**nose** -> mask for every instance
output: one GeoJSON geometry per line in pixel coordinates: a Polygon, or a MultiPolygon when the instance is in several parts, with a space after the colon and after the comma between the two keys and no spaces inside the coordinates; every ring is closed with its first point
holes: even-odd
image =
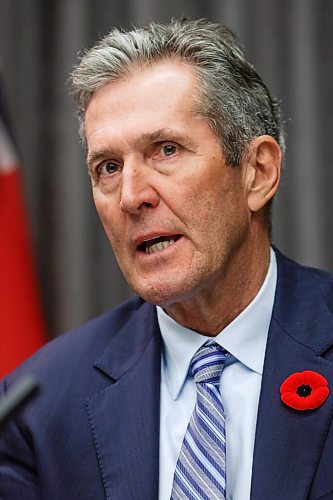
{"type": "Polygon", "coordinates": [[[154,173],[147,165],[139,164],[135,165],[124,165],[122,173],[120,197],[120,207],[123,212],[127,212],[135,215],[139,215],[144,207],[155,208],[159,203],[159,195],[152,183],[154,173]]]}

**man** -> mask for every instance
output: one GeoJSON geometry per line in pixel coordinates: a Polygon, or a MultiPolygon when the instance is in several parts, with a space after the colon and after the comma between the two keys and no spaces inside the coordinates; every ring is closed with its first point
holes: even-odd
{"type": "Polygon", "coordinates": [[[125,278],[141,298],[136,298],[71,333],[54,340],[3,382],[3,392],[25,373],[33,373],[40,381],[40,392],[3,431],[0,440],[0,497],[8,499],[113,499],[226,498],[236,500],[296,500],[333,498],[332,399],[327,388],[333,383],[333,360],[332,278],[325,273],[298,266],[270,247],[270,206],[279,184],[284,139],[277,105],[258,75],[245,59],[234,36],[222,26],[201,20],[173,22],[124,33],[114,30],[83,56],[72,77],[74,96],[79,108],[82,134],[96,207],[125,278]],[[212,356],[219,357],[219,375],[201,383],[196,380],[197,366],[212,356]]]}

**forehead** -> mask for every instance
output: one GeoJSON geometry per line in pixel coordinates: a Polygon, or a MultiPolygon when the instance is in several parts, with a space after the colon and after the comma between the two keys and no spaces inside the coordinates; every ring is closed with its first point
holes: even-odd
{"type": "Polygon", "coordinates": [[[163,128],[172,124],[184,124],[195,111],[199,94],[199,88],[194,68],[185,62],[171,60],[157,63],[149,67],[139,69],[125,78],[105,84],[92,95],[86,111],[85,120],[85,132],[87,141],[100,130],[106,127],[114,133],[128,131],[134,127],[147,127],[147,134],[155,129],[163,128]]]}
{"type": "Polygon", "coordinates": [[[115,95],[119,92],[123,93],[128,89],[132,91],[136,88],[136,95],[152,87],[156,90],[162,91],[167,87],[172,87],[173,91],[185,89],[198,93],[199,86],[195,67],[189,63],[175,58],[173,59],[167,59],[155,62],[151,64],[140,67],[134,67],[122,76],[104,84],[99,88],[93,92],[87,107],[87,110],[96,97],[102,95],[110,89],[112,89],[112,93],[115,95]]]}

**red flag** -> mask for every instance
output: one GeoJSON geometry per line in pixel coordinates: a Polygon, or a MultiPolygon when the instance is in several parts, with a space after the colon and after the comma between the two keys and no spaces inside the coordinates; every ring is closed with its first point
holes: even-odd
{"type": "Polygon", "coordinates": [[[12,370],[30,355],[46,341],[45,330],[42,316],[32,255],[29,239],[26,211],[24,205],[19,164],[10,134],[3,107],[0,100],[0,378],[12,370]]]}

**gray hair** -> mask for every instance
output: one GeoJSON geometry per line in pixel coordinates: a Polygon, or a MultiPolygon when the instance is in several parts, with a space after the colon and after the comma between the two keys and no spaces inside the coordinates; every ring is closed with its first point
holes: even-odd
{"type": "Polygon", "coordinates": [[[125,32],[115,28],[92,48],[84,53],[79,64],[72,73],[72,92],[78,107],[81,137],[84,142],[84,117],[90,98],[95,91],[107,83],[124,78],[140,68],[168,59],[178,59],[192,65],[195,69],[201,92],[196,105],[196,111],[205,118],[220,141],[227,163],[232,166],[239,166],[247,150],[247,146],[253,138],[266,134],[272,136],[279,144],[284,153],[285,147],[285,138],[278,104],[253,67],[245,58],[238,40],[230,30],[223,26],[203,19],[193,20],[180,19],[172,21],[168,24],[151,23],[148,27],[125,32]]]}

